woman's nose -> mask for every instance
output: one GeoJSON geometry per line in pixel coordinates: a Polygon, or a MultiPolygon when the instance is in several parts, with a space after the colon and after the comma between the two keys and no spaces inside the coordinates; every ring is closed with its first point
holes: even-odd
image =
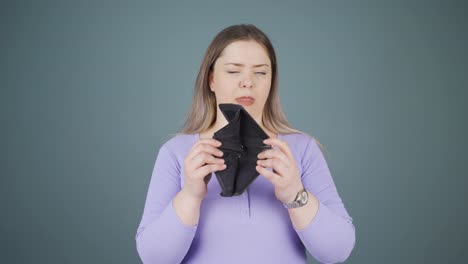
{"type": "Polygon", "coordinates": [[[244,78],[241,82],[241,87],[247,87],[251,88],[253,85],[253,83],[250,77],[248,77],[244,78]]]}

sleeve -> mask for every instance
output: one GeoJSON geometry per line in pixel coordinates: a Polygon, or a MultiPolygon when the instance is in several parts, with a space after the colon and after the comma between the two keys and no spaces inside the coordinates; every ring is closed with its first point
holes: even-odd
{"type": "Polygon", "coordinates": [[[343,262],[350,256],[355,244],[355,228],[352,222],[353,220],[349,215],[338,193],[325,159],[316,141],[311,137],[302,157],[302,174],[301,176],[304,187],[310,192],[318,198],[319,202],[318,211],[310,223],[303,229],[298,230],[294,228],[309,253],[318,261],[322,263],[336,263],[343,262]]]}
{"type": "Polygon", "coordinates": [[[180,181],[180,166],[174,154],[170,152],[166,143],[160,149],[157,156],[153,170],[147,194],[143,214],[135,236],[137,251],[143,263],[180,263],[188,252],[196,232],[197,226],[189,226],[184,224],[176,214],[172,204],[173,197],[181,190],[180,181]]]}

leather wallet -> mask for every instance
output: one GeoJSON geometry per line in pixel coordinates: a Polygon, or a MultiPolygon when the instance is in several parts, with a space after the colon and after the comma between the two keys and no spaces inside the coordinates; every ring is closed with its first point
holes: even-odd
{"type": "Polygon", "coordinates": [[[219,104],[219,108],[229,123],[214,133],[213,138],[223,143],[219,148],[223,153],[222,157],[225,161],[226,167],[224,170],[214,172],[222,189],[221,196],[225,197],[229,197],[242,194],[251,183],[257,178],[259,174],[256,170],[257,160],[257,155],[261,152],[272,147],[263,143],[263,140],[270,138],[244,108],[241,104],[229,104],[219,104]]]}

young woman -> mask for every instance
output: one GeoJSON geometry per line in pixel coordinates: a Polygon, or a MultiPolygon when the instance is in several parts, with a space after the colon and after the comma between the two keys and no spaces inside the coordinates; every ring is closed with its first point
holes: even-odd
{"type": "Polygon", "coordinates": [[[306,263],[306,250],[317,260],[324,263],[345,262],[355,246],[355,227],[338,193],[321,149],[320,143],[306,133],[291,128],[280,106],[276,55],[268,37],[254,25],[241,24],[228,27],[218,33],[209,46],[202,62],[196,82],[193,101],[184,126],[180,132],[162,145],[157,156],[148,191],[143,215],[135,237],[138,254],[145,263],[306,263]],[[270,138],[263,142],[274,147],[259,153],[256,169],[259,175],[242,194],[230,197],[220,197],[221,187],[216,177],[212,177],[215,172],[226,169],[226,165],[219,148],[221,143],[213,138],[214,133],[225,126],[228,122],[217,106],[222,103],[241,104],[270,138]]]}

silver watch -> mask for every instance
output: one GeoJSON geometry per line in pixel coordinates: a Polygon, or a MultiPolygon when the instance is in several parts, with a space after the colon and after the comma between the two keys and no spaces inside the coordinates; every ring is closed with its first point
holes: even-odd
{"type": "Polygon", "coordinates": [[[292,203],[283,203],[283,206],[288,209],[293,208],[301,207],[308,203],[308,194],[306,189],[305,188],[303,189],[297,193],[296,197],[292,203]]]}

